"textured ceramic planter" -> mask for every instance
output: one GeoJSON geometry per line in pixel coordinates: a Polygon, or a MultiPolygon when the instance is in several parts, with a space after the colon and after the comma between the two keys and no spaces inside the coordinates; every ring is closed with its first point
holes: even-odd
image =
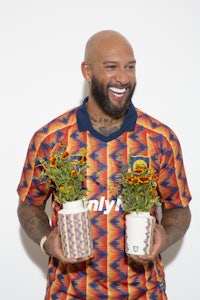
{"type": "Polygon", "coordinates": [[[77,201],[68,202],[63,204],[63,208],[58,212],[59,216],[59,228],[60,226],[62,245],[65,258],[80,258],[92,255],[93,247],[91,231],[90,212],[86,205],[85,207],[82,200],[75,200],[77,201]]]}
{"type": "Polygon", "coordinates": [[[133,212],[131,213],[126,215],[126,252],[127,254],[138,255],[146,255],[150,254],[151,250],[153,234],[154,226],[155,222],[155,218],[151,216],[149,212],[143,212],[135,213],[137,212],[133,212]]]}

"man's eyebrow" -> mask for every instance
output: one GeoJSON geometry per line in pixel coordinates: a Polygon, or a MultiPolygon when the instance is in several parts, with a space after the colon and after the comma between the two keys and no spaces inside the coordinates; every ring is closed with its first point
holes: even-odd
{"type": "MultiPolygon", "coordinates": [[[[104,61],[103,63],[104,65],[109,64],[115,64],[120,63],[118,61],[114,61],[108,60],[110,61],[104,61]]],[[[127,64],[127,65],[130,64],[136,64],[136,60],[131,60],[133,61],[129,61],[127,64]]]]}

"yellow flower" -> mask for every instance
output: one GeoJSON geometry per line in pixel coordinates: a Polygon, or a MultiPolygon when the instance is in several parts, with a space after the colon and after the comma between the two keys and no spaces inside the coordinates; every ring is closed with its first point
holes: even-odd
{"type": "Polygon", "coordinates": [[[73,187],[74,186],[71,185],[67,186],[66,191],[68,193],[70,193],[72,191],[73,187]]]}

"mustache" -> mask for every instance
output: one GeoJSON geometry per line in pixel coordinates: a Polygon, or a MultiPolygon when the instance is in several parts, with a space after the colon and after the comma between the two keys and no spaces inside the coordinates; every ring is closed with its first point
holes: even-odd
{"type": "Polygon", "coordinates": [[[108,88],[111,87],[113,87],[121,89],[125,88],[125,89],[129,88],[130,89],[131,88],[131,84],[108,84],[108,88]]]}

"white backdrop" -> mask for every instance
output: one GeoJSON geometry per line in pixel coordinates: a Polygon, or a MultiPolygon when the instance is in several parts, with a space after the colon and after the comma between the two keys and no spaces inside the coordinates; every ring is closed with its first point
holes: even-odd
{"type": "Polygon", "coordinates": [[[137,87],[133,100],[134,104],[173,128],[181,142],[188,179],[193,197],[191,208],[193,217],[191,226],[185,238],[164,253],[167,281],[167,291],[170,300],[180,300],[197,299],[198,295],[192,292],[198,289],[200,274],[199,251],[200,238],[199,231],[200,223],[199,212],[200,206],[199,202],[200,194],[198,187],[200,165],[198,152],[200,148],[199,135],[199,108],[196,103],[200,98],[199,82],[200,76],[200,2],[196,0],[142,0],[138,1],[134,0],[69,1],[65,0],[0,0],[0,99],[1,145],[0,149],[1,167],[1,207],[0,230],[1,284],[0,295],[1,299],[38,300],[43,299],[46,282],[46,271],[47,259],[36,245],[28,239],[20,228],[16,213],[18,198],[16,191],[29,141],[33,133],[41,126],[66,110],[79,104],[85,93],[84,82],[80,69],[85,43],[92,33],[104,29],[116,29],[127,37],[133,45],[137,62],[137,87]]]}

